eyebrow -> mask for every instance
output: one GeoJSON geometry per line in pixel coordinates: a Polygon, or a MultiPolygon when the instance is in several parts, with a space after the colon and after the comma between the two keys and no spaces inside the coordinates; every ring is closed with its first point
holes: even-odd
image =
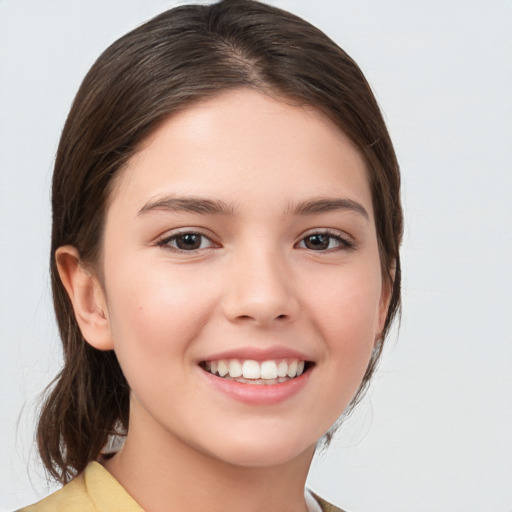
{"type": "MultiPolygon", "coordinates": [[[[221,200],[215,200],[198,197],[186,197],[166,196],[161,198],[148,201],[139,211],[137,215],[139,216],[155,210],[163,210],[177,212],[189,212],[201,214],[226,215],[234,215],[234,207],[221,200]]],[[[291,205],[285,212],[287,215],[304,216],[342,210],[347,210],[355,212],[361,215],[369,221],[369,216],[365,208],[359,203],[351,199],[339,198],[314,198],[299,202],[295,206],[291,205]]]]}
{"type": "Polygon", "coordinates": [[[137,215],[143,215],[151,211],[160,210],[164,210],[176,212],[189,212],[202,214],[233,215],[233,207],[220,200],[214,200],[197,197],[181,197],[168,196],[148,201],[139,211],[137,215]]]}
{"type": "Polygon", "coordinates": [[[289,208],[287,213],[298,216],[316,214],[334,211],[347,210],[355,212],[363,216],[367,220],[369,220],[369,215],[365,208],[359,203],[353,200],[344,198],[315,198],[302,201],[296,205],[289,208]]]}

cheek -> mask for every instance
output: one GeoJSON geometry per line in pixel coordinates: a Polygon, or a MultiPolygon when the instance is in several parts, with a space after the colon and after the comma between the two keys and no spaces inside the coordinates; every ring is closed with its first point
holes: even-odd
{"type": "Polygon", "coordinates": [[[135,274],[131,268],[118,269],[109,283],[107,294],[112,333],[116,352],[132,351],[141,359],[183,351],[199,331],[204,318],[208,315],[214,302],[213,290],[203,286],[188,273],[180,270],[171,272],[168,264],[154,265],[135,274]],[[130,275],[132,279],[115,278],[130,275]]]}
{"type": "Polygon", "coordinates": [[[328,419],[333,422],[326,427],[331,426],[353,397],[360,385],[369,362],[379,328],[379,307],[381,291],[381,282],[380,267],[371,261],[366,265],[355,265],[350,268],[338,268],[323,279],[318,279],[314,287],[309,287],[311,293],[308,307],[311,312],[310,317],[314,323],[313,330],[321,336],[324,352],[324,359],[327,363],[326,370],[322,377],[322,388],[330,391],[325,394],[324,405],[320,404],[315,405],[318,409],[317,414],[333,414],[328,419]]]}
{"type": "Polygon", "coordinates": [[[135,397],[148,408],[166,403],[172,395],[174,405],[179,408],[186,406],[186,394],[176,396],[175,390],[184,388],[189,377],[189,372],[194,366],[190,364],[193,358],[191,349],[211,311],[212,305],[215,301],[212,295],[212,291],[205,287],[198,291],[200,283],[185,272],[170,273],[168,265],[152,265],[141,272],[133,272],[133,268],[118,268],[116,273],[111,272],[107,290],[107,297],[110,303],[109,316],[115,352],[128,383],[135,397]],[[132,276],[128,280],[122,276],[132,276]]]}
{"type": "MultiPolygon", "coordinates": [[[[316,321],[318,330],[323,334],[326,339],[344,346],[347,351],[362,349],[366,344],[372,346],[379,329],[379,310],[382,287],[379,268],[374,265],[365,265],[360,268],[340,269],[336,272],[332,272],[322,280],[318,281],[314,287],[314,293],[310,294],[309,307],[315,312],[312,316],[316,321]]],[[[310,293],[312,288],[310,281],[309,286],[310,293]]]]}

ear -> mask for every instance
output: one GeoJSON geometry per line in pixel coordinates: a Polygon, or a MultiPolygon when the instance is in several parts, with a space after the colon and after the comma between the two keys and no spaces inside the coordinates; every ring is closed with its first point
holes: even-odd
{"type": "Polygon", "coordinates": [[[378,327],[376,336],[375,341],[376,346],[380,340],[381,342],[382,333],[386,320],[391,299],[393,290],[393,286],[396,272],[396,267],[395,262],[393,262],[389,271],[389,279],[386,275],[383,279],[381,295],[379,303],[378,320],[378,327]]]}
{"type": "Polygon", "coordinates": [[[112,350],[113,346],[105,294],[99,281],[82,263],[77,249],[72,246],[62,246],[57,249],[55,256],[60,278],[67,292],[73,307],[76,319],[84,338],[90,345],[99,350],[112,350]]]}

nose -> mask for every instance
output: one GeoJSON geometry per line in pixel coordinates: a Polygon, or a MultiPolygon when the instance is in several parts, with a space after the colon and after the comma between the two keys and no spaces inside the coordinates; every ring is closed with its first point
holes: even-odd
{"type": "Polygon", "coordinates": [[[293,321],[298,316],[299,302],[294,287],[293,278],[285,257],[276,249],[249,251],[236,255],[230,263],[230,267],[228,271],[227,290],[223,303],[224,314],[232,322],[240,323],[244,322],[263,327],[278,324],[282,324],[293,321]]]}

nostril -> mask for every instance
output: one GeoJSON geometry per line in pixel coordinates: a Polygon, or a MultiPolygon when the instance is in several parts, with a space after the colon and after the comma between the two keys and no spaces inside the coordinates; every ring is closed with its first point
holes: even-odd
{"type": "MultiPolygon", "coordinates": [[[[236,321],[245,322],[252,321],[261,322],[262,319],[260,315],[255,314],[254,316],[245,314],[243,315],[239,315],[236,317],[236,321]]],[[[290,318],[289,315],[285,314],[281,314],[275,317],[274,316],[274,321],[284,322],[288,320],[290,318]]],[[[272,321],[271,315],[268,319],[268,321],[272,321]]],[[[266,323],[266,320],[263,321],[266,323]]]]}

